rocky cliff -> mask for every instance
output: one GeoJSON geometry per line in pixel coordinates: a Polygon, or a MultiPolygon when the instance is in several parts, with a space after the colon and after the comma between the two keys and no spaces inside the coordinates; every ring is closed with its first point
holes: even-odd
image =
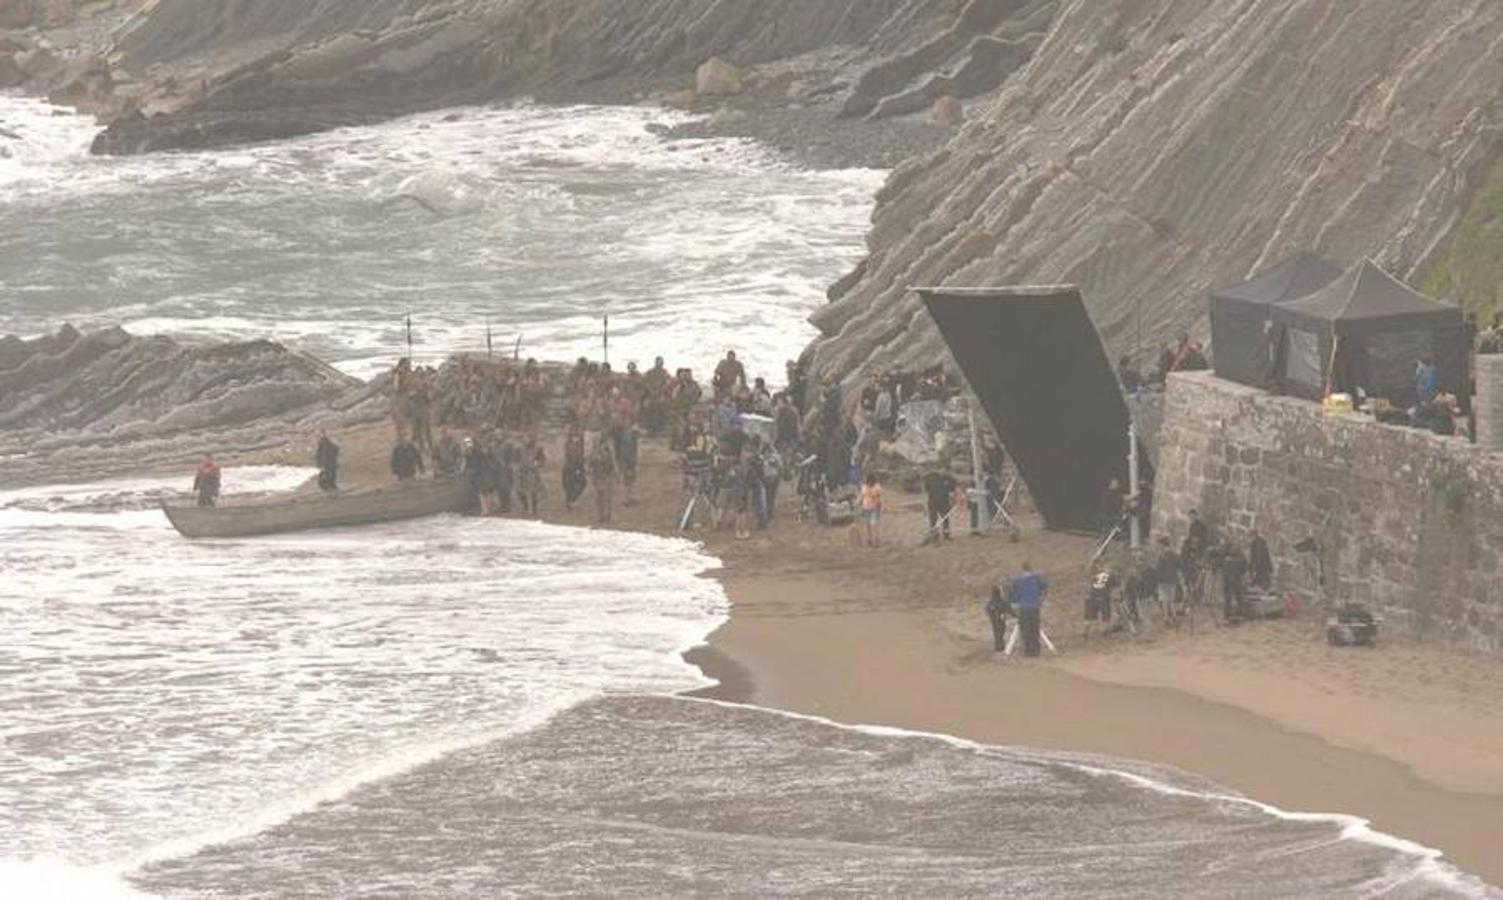
{"type": "Polygon", "coordinates": [[[880,194],[865,262],[831,291],[832,302],[813,318],[823,334],[809,351],[814,371],[825,377],[852,379],[870,370],[945,359],[937,334],[908,288],[912,286],[1074,282],[1082,286],[1103,335],[1118,353],[1142,347],[1146,356],[1179,328],[1205,335],[1204,292],[1214,283],[1236,279],[1302,248],[1345,263],[1371,255],[1392,272],[1476,305],[1478,285],[1495,285],[1501,239],[1496,222],[1503,190],[1499,140],[1503,127],[1503,4],[1492,0],[1128,0],[1063,2],[1031,62],[942,149],[899,167],[880,194]]]}
{"type": "Polygon", "coordinates": [[[0,457],[5,459],[6,484],[83,478],[192,460],[207,446],[228,454],[284,445],[290,432],[384,420],[388,408],[380,381],[367,384],[337,372],[321,362],[268,341],[189,347],[166,337],[137,337],[117,328],[83,334],[66,325],[58,333],[25,341],[11,336],[0,338],[0,457]]]}

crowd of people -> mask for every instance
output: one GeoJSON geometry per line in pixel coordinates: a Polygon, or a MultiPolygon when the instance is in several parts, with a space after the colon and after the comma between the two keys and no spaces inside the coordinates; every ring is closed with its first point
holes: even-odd
{"type": "MultiPolygon", "coordinates": [[[[482,515],[540,514],[549,455],[541,443],[540,426],[548,420],[564,427],[558,474],[564,506],[573,510],[591,492],[597,522],[611,524],[618,503],[633,504],[642,438],[662,438],[682,459],[686,508],[681,527],[698,523],[730,530],[742,538],[773,523],[783,483],[797,482],[801,517],[830,523],[830,508],[847,507],[860,544],[879,547],[885,494],[877,464],[883,441],[894,438],[900,406],[913,399],[943,399],[953,393],[941,370],[874,376],[848,409],[838,385],[811,384],[799,363],[787,363],[785,388],[773,391],[764,377],[751,376],[735,352],[727,352],[703,387],[688,367],[670,371],[661,356],[644,372],[631,362],[619,372],[606,363],[580,359],[570,368],[461,356],[436,369],[399,361],[391,376],[391,405],[395,434],[389,465],[396,479],[467,478],[474,487],[482,515]]],[[[320,485],[336,490],[337,449],[319,445],[320,485]]],[[[948,517],[940,526],[948,535],[948,517]]]]}
{"type": "MultiPolygon", "coordinates": [[[[874,467],[881,434],[891,435],[900,398],[935,391],[935,377],[876,379],[854,416],[839,411],[839,389],[826,391],[827,420],[836,424],[805,435],[807,381],[798,363],[787,364],[787,388],[773,392],[764,377],[751,377],[734,352],[726,353],[703,388],[688,367],[670,371],[661,356],[644,372],[631,362],[619,372],[606,363],[579,359],[571,369],[461,356],[438,368],[416,367],[403,358],[391,372],[391,405],[395,437],[389,462],[393,475],[402,482],[425,476],[470,479],[483,515],[540,514],[549,457],[540,440],[540,426],[550,418],[566,429],[558,472],[564,505],[571,510],[591,491],[598,523],[612,523],[617,503],[632,504],[642,438],[663,438],[685,460],[685,489],[707,503],[711,526],[732,528],[740,537],[768,527],[775,515],[780,484],[805,472],[815,459],[828,454],[839,461],[830,485],[850,486],[861,509],[868,543],[879,543],[881,483],[862,484],[874,467]]],[[[317,456],[324,490],[337,490],[337,446],[320,444],[317,456]]]]}
{"type": "Polygon", "coordinates": [[[547,492],[545,470],[550,460],[541,432],[552,410],[560,407],[568,424],[561,461],[560,482],[566,507],[573,509],[587,488],[593,487],[598,522],[608,525],[614,518],[619,486],[630,504],[635,480],[640,428],[658,434],[666,430],[671,396],[694,382],[686,369],[670,380],[660,358],[650,372],[640,374],[633,364],[618,374],[607,364],[579,360],[571,371],[543,366],[536,362],[459,356],[438,369],[413,367],[407,358],[398,362],[391,377],[391,404],[395,434],[389,468],[400,482],[427,475],[441,479],[466,479],[474,491],[481,515],[540,516],[547,492]]]}
{"type": "MultiPolygon", "coordinates": [[[[1150,550],[1113,555],[1100,554],[1091,567],[1085,603],[1087,634],[1097,628],[1136,631],[1150,628],[1154,617],[1163,625],[1176,625],[1200,607],[1219,608],[1224,623],[1234,624],[1257,617],[1252,602],[1273,592],[1274,565],[1267,540],[1254,528],[1244,541],[1212,529],[1195,509],[1190,511],[1183,539],[1176,546],[1168,535],[1159,535],[1150,550]]],[[[1123,509],[1120,488],[1114,483],[1103,490],[1104,507],[1123,509]]],[[[1130,505],[1123,515],[1131,515],[1130,505]]]]}

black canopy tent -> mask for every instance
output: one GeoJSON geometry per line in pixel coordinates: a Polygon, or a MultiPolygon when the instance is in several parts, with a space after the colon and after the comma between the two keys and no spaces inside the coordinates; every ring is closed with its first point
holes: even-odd
{"type": "Polygon", "coordinates": [[[1271,341],[1270,310],[1273,305],[1304,297],[1326,286],[1341,275],[1341,268],[1312,253],[1302,252],[1242,282],[1213,289],[1210,294],[1209,307],[1215,375],[1222,378],[1257,387],[1266,386],[1272,373],[1273,349],[1271,341]]]}
{"type": "Polygon", "coordinates": [[[1368,396],[1383,397],[1403,406],[1416,400],[1415,365],[1423,356],[1434,359],[1439,389],[1456,394],[1464,404],[1469,401],[1465,379],[1466,338],[1463,311],[1457,306],[1440,303],[1413,290],[1370,260],[1363,260],[1325,287],[1307,297],[1270,307],[1277,350],[1275,368],[1284,392],[1318,399],[1330,392],[1364,391],[1368,396]]]}
{"type": "Polygon", "coordinates": [[[1030,491],[1047,528],[1087,531],[1095,527],[1103,485],[1113,477],[1126,481],[1129,414],[1119,382],[1076,287],[926,288],[916,289],[1030,491]]]}

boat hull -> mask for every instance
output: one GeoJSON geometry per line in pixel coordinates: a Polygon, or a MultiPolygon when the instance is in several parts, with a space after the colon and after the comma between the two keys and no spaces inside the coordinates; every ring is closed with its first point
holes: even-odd
{"type": "Polygon", "coordinates": [[[163,505],[163,510],[172,525],[183,535],[190,538],[225,538],[275,534],[320,528],[343,527],[416,518],[450,512],[463,512],[472,505],[474,495],[466,480],[423,480],[364,490],[312,495],[300,495],[272,501],[209,507],[163,505]]]}

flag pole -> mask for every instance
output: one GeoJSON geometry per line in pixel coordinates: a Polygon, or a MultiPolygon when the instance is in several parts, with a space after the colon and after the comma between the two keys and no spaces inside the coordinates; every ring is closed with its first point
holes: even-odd
{"type": "Polygon", "coordinates": [[[405,322],[405,326],[407,350],[407,357],[410,365],[413,361],[412,321],[410,312],[406,315],[405,322]]]}
{"type": "Polygon", "coordinates": [[[609,315],[603,316],[603,361],[609,365],[609,315]]]}
{"type": "Polygon", "coordinates": [[[488,360],[493,356],[492,335],[491,323],[487,316],[486,323],[486,342],[487,356],[488,360]]]}

